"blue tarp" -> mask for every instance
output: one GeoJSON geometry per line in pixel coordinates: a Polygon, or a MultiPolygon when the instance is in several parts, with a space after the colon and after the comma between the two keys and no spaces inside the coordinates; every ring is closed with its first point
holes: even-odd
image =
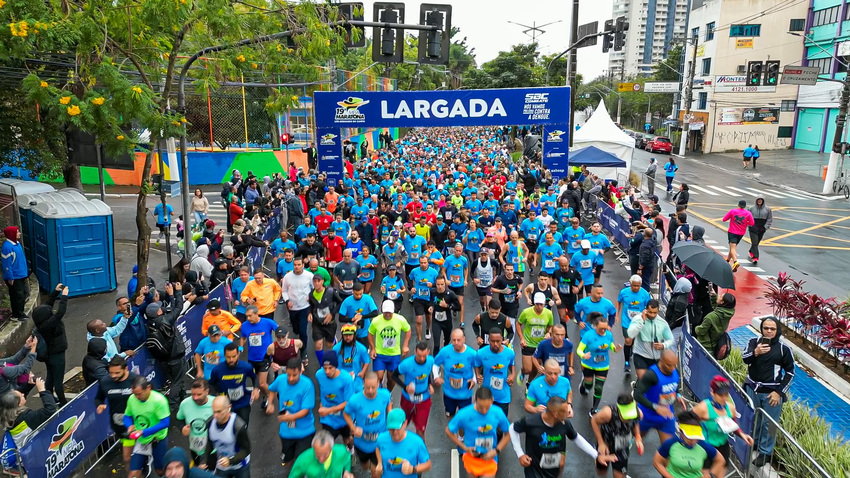
{"type": "Polygon", "coordinates": [[[589,146],[584,148],[578,149],[570,152],[569,161],[571,165],[582,165],[598,167],[626,167],[626,162],[615,155],[600,149],[594,146],[589,146]]]}

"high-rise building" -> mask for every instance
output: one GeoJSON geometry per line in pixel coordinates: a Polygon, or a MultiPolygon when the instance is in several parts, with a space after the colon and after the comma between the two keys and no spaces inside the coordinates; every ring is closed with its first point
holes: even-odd
{"type": "Polygon", "coordinates": [[[664,59],[673,41],[684,39],[687,14],[687,0],[614,0],[613,9],[613,18],[624,16],[630,25],[624,49],[618,52],[611,51],[609,58],[609,69],[615,76],[621,73],[626,77],[641,74],[650,74],[653,64],[664,59]]]}

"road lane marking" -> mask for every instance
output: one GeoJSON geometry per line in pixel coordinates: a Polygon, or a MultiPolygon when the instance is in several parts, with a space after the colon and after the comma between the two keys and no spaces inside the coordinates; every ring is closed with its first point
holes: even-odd
{"type": "Polygon", "coordinates": [[[719,194],[707,189],[694,185],[689,185],[689,188],[692,188],[698,191],[700,191],[713,196],[719,196],[719,194]]]}
{"type": "Polygon", "coordinates": [[[729,196],[738,197],[739,195],[735,193],[729,192],[728,190],[715,186],[711,185],[707,185],[707,187],[711,188],[724,194],[729,196]]]}
{"type": "Polygon", "coordinates": [[[454,447],[451,451],[451,478],[460,478],[459,463],[459,451],[454,447]]]}
{"type": "Polygon", "coordinates": [[[767,245],[775,245],[775,241],[800,234],[814,230],[826,227],[836,223],[842,222],[850,219],[850,215],[845,217],[819,224],[793,232],[784,234],[770,238],[762,242],[762,244],[767,245]]]}
{"type": "Polygon", "coordinates": [[[785,197],[772,192],[762,191],[755,189],[747,187],[744,187],[744,188],[762,196],[774,197],[775,198],[785,199],[785,197]]]}

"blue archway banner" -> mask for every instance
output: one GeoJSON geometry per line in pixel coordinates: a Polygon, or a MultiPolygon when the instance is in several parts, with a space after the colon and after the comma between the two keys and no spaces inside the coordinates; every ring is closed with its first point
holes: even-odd
{"type": "Polygon", "coordinates": [[[368,128],[527,125],[546,125],[543,140],[544,162],[555,177],[565,176],[567,169],[569,137],[570,87],[542,87],[510,89],[373,92],[314,92],[314,110],[319,147],[319,169],[327,173],[332,185],[343,176],[342,145],[339,128],[368,128]]]}

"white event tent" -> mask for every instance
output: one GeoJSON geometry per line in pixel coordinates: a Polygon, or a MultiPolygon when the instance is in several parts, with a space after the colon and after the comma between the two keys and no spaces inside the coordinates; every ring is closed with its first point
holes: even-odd
{"type": "Polygon", "coordinates": [[[626,162],[625,167],[617,168],[603,167],[590,169],[604,179],[617,179],[622,183],[627,182],[631,165],[635,141],[632,137],[621,130],[611,119],[604,102],[600,102],[593,114],[579,130],[573,132],[573,150],[594,146],[599,149],[611,153],[626,162]]]}

